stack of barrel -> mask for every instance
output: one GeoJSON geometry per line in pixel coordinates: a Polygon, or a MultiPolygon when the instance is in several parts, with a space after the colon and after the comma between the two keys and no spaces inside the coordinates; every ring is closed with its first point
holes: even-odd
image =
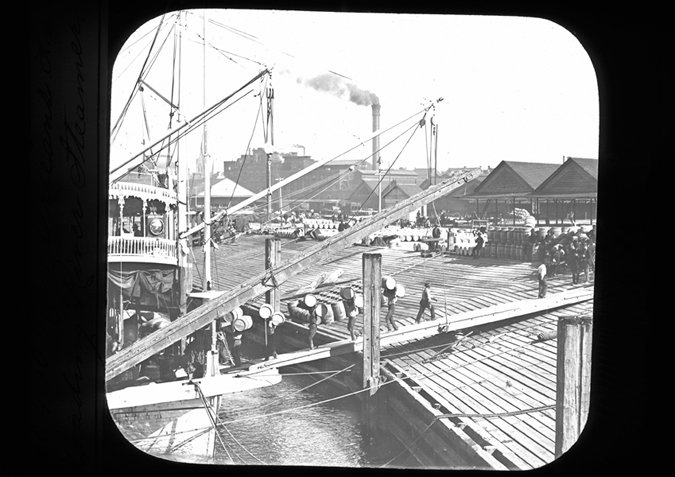
{"type": "Polygon", "coordinates": [[[457,229],[448,229],[448,250],[454,252],[459,255],[471,255],[472,252],[476,245],[475,236],[472,231],[464,231],[457,229]]]}
{"type": "Polygon", "coordinates": [[[526,260],[528,255],[527,251],[529,246],[529,237],[531,228],[527,226],[493,226],[488,228],[488,241],[485,247],[485,255],[491,257],[512,259],[513,260],[526,260]]]}
{"type": "Polygon", "coordinates": [[[239,306],[229,313],[226,320],[231,324],[233,331],[240,332],[246,331],[251,328],[253,323],[251,315],[244,315],[243,311],[239,306]]]}
{"type": "Polygon", "coordinates": [[[285,317],[282,313],[278,312],[274,312],[274,310],[272,306],[268,304],[265,304],[260,307],[259,312],[259,316],[264,320],[270,320],[275,326],[279,326],[281,324],[285,322],[285,317]]]}

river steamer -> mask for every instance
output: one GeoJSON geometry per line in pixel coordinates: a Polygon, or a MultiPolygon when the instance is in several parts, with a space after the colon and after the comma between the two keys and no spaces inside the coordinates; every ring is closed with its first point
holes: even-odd
{"type": "MultiPolygon", "coordinates": [[[[111,185],[109,190],[108,271],[107,358],[180,318],[181,281],[189,282],[189,267],[179,267],[179,253],[187,254],[176,237],[175,219],[177,202],[177,194],[168,188],[162,177],[146,173],[135,173],[111,185]]],[[[139,364],[124,371],[107,382],[107,403],[113,418],[127,438],[144,451],[178,460],[205,461],[213,458],[216,438],[215,426],[222,395],[279,383],[281,376],[275,371],[249,378],[220,373],[216,354],[209,353],[200,360],[207,366],[197,373],[188,366],[183,367],[185,346],[209,334],[207,330],[201,330],[188,339],[171,345],[139,364]]]]}

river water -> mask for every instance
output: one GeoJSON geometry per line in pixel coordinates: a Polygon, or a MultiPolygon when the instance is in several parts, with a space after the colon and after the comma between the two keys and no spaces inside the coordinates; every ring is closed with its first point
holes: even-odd
{"type": "Polygon", "coordinates": [[[216,445],[216,463],[225,463],[286,466],[369,467],[411,467],[413,461],[397,441],[379,436],[368,437],[359,423],[360,403],[356,397],[351,396],[324,402],[342,395],[343,391],[325,381],[316,383],[324,378],[323,374],[308,374],[294,368],[284,368],[282,382],[276,385],[225,396],[218,416],[225,427],[220,430],[220,439],[216,445]]]}

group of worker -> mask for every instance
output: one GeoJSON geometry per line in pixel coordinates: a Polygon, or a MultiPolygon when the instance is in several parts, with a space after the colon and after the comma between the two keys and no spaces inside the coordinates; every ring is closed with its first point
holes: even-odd
{"type": "Polygon", "coordinates": [[[556,243],[548,236],[543,240],[532,242],[542,247],[542,253],[541,262],[536,271],[539,283],[538,298],[545,298],[547,290],[547,279],[558,275],[564,267],[569,268],[573,284],[588,283],[591,273],[595,274],[595,256],[596,252],[595,229],[591,233],[573,237],[568,241],[556,243]]]}
{"type": "MultiPolygon", "coordinates": [[[[343,302],[347,319],[347,328],[353,341],[357,340],[358,334],[355,329],[356,318],[360,312],[359,308],[356,304],[356,293],[347,294],[348,298],[343,297],[343,302]]],[[[418,313],[415,319],[415,323],[420,323],[427,308],[431,316],[431,320],[435,320],[435,310],[433,302],[438,300],[432,294],[430,283],[426,282],[423,287],[418,313]]],[[[395,331],[399,329],[394,317],[398,297],[396,289],[383,289],[383,295],[386,301],[387,309],[385,320],[388,331],[395,331]]],[[[297,306],[306,308],[310,313],[310,318],[308,328],[309,345],[310,349],[314,349],[314,338],[316,334],[317,328],[321,320],[316,314],[316,309],[318,305],[311,307],[301,304],[297,306]]]]}

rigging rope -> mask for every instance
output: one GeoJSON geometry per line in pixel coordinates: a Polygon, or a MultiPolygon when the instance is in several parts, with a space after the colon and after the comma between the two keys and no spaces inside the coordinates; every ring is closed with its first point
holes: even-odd
{"type": "MultiPolygon", "coordinates": [[[[179,132],[177,138],[170,142],[170,144],[178,140],[201,125],[224,111],[238,102],[252,92],[252,90],[249,91],[229,104],[225,105],[226,102],[245,89],[269,71],[265,70],[257,75],[252,79],[237,90],[228,96],[201,113],[187,126],[188,132],[183,131],[179,132]]],[[[114,170],[119,170],[127,164],[137,158],[140,154],[137,155],[128,160],[121,165],[116,167],[114,170]]],[[[166,146],[164,146],[159,150],[161,151],[166,146]]]]}
{"type": "MultiPolygon", "coordinates": [[[[137,91],[138,86],[142,78],[143,72],[149,60],[149,58],[158,36],[166,15],[163,15],[157,28],[152,43],[138,77],[137,81],[135,82],[129,97],[120,115],[113,128],[113,132],[116,131],[120,122],[125,115],[137,91]]],[[[113,141],[116,136],[114,132],[113,141]]]]}
{"type": "MultiPolygon", "coordinates": [[[[200,383],[194,382],[190,383],[193,384],[198,392],[199,396],[212,424],[214,432],[221,444],[221,445],[228,455],[229,460],[233,460],[228,451],[220,435],[217,431],[217,427],[216,420],[218,417],[215,412],[212,408],[208,403],[199,384],[200,383]]],[[[241,459],[234,450],[232,451],[241,459]]]]}
{"type": "MultiPolygon", "coordinates": [[[[422,124],[422,121],[424,121],[424,116],[419,123],[415,124],[399,135],[396,139],[400,137],[406,132],[412,129],[412,133],[403,147],[399,153],[383,175],[380,178],[369,194],[358,209],[353,213],[349,219],[350,221],[354,218],[356,213],[360,211],[368,200],[374,193],[377,188],[384,179],[389,173],[396,162],[400,157],[403,151],[407,146],[416,132],[417,132],[418,126],[422,124]]],[[[426,117],[426,111],[425,114],[426,117]]]]}
{"type": "MultiPolygon", "coordinates": [[[[260,101],[260,105],[257,112],[252,132],[248,142],[246,150],[244,156],[244,160],[241,167],[239,171],[236,179],[235,184],[238,184],[244,167],[248,156],[248,152],[256,129],[262,106],[262,95],[260,101]]],[[[227,208],[229,209],[233,198],[234,194],[235,187],[229,200],[227,208]]]]}
{"type": "MultiPolygon", "coordinates": [[[[146,63],[143,67],[145,71],[142,70],[136,83],[133,87],[132,92],[126,107],[124,109],[115,127],[116,128],[121,125],[120,121],[126,116],[130,103],[136,95],[142,88],[141,83],[143,83],[149,74],[152,67],[157,60],[171,33],[175,28],[175,23],[164,38],[161,45],[157,50],[154,56],[150,61],[146,58],[146,63]]],[[[114,134],[112,141],[113,144],[119,132],[119,128],[114,134]]],[[[148,54],[148,58],[152,50],[152,46],[148,54]]],[[[153,45],[154,47],[154,40],[153,45]]]]}

